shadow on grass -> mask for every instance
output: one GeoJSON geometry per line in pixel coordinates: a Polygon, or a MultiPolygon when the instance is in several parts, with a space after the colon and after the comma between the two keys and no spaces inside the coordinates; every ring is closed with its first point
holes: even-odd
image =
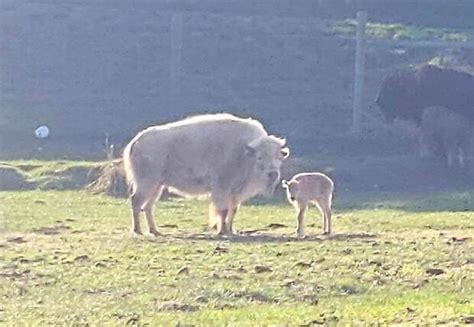
{"type": "Polygon", "coordinates": [[[474,190],[467,190],[465,191],[437,192],[423,193],[378,193],[374,192],[351,194],[341,194],[334,202],[335,209],[342,212],[357,210],[398,210],[412,212],[465,212],[474,211],[474,190]]]}
{"type": "Polygon", "coordinates": [[[272,234],[266,234],[259,232],[248,233],[244,230],[241,234],[230,236],[218,236],[211,234],[203,234],[171,235],[173,238],[182,240],[203,241],[228,241],[231,243],[276,243],[299,242],[322,242],[330,240],[344,241],[345,240],[370,240],[375,239],[376,235],[371,233],[337,233],[329,236],[323,235],[309,235],[301,239],[285,234],[278,235],[272,234]]]}

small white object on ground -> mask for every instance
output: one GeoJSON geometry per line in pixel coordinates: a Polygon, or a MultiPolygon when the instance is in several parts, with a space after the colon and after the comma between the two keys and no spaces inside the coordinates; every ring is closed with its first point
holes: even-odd
{"type": "Polygon", "coordinates": [[[50,131],[48,127],[44,125],[43,125],[36,128],[35,133],[36,138],[38,138],[43,139],[48,137],[50,133],[50,131]]]}

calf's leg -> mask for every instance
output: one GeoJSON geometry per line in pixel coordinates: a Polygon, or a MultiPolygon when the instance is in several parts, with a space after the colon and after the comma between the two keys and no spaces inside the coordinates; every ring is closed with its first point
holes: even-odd
{"type": "Polygon", "coordinates": [[[296,236],[297,238],[301,238],[304,237],[304,216],[307,209],[307,203],[301,204],[303,203],[298,203],[297,206],[297,219],[296,236]]]}
{"type": "Polygon", "coordinates": [[[323,214],[325,223],[324,234],[327,235],[331,234],[331,226],[332,212],[330,202],[329,204],[326,200],[325,202],[320,204],[323,214]]]}

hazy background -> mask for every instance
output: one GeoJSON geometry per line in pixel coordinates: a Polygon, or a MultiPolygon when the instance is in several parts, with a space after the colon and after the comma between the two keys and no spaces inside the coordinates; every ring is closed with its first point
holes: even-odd
{"type": "MultiPolygon", "coordinates": [[[[399,46],[398,40],[470,40],[474,30],[474,3],[470,1],[314,1],[228,1],[222,0],[128,1],[86,0],[64,1],[18,1],[0,0],[0,156],[1,160],[34,158],[47,159],[104,159],[103,143],[107,134],[116,147],[116,155],[135,133],[147,126],[179,119],[191,114],[225,111],[259,119],[271,133],[287,137],[294,157],[304,157],[312,167],[334,173],[347,185],[370,188],[390,188],[418,189],[420,180],[433,180],[432,189],[444,184],[417,165],[415,141],[383,125],[380,114],[373,102],[383,76],[399,67],[443,59],[466,65],[473,65],[473,50],[447,47],[431,48],[399,46]],[[365,10],[372,25],[368,29],[371,38],[386,41],[367,45],[363,132],[358,136],[351,135],[355,48],[354,21],[358,10],[365,10]],[[34,128],[44,124],[50,127],[51,135],[45,140],[34,139],[34,128]]],[[[468,183],[464,177],[458,183],[468,183]]]]}

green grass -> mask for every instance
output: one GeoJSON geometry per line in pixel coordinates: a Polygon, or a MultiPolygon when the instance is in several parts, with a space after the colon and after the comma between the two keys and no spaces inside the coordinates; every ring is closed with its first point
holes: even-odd
{"type": "Polygon", "coordinates": [[[156,238],[149,236],[134,237],[130,233],[130,210],[128,201],[77,191],[30,191],[25,192],[0,192],[0,325],[43,325],[50,324],[83,325],[172,325],[183,324],[206,325],[308,325],[312,323],[339,324],[414,324],[460,323],[473,314],[473,212],[457,210],[448,204],[450,200],[463,206],[473,207],[473,193],[400,196],[394,201],[387,195],[364,194],[354,198],[343,194],[336,198],[332,237],[321,236],[321,221],[315,210],[309,212],[306,222],[307,240],[293,239],[294,210],[286,204],[243,206],[236,219],[236,227],[242,231],[259,230],[254,233],[227,239],[213,237],[206,227],[207,202],[175,199],[158,202],[155,221],[164,235],[156,238]],[[441,268],[444,273],[435,277],[427,273],[428,268],[441,268]],[[257,265],[267,266],[271,271],[258,273],[255,269],[257,265]],[[272,222],[288,226],[276,229],[268,228],[272,222]],[[186,266],[189,272],[178,274],[179,269],[186,266]],[[417,209],[415,202],[420,202],[423,207],[417,209]]]}
{"type": "MultiPolygon", "coordinates": [[[[472,39],[474,31],[469,29],[434,28],[416,26],[400,24],[388,24],[373,22],[368,22],[366,28],[366,32],[370,37],[397,40],[405,40],[422,41],[429,40],[452,41],[464,42],[472,39]]],[[[355,35],[357,21],[353,19],[346,19],[348,20],[334,22],[331,26],[332,31],[338,33],[355,35]]]]}
{"type": "Polygon", "coordinates": [[[29,160],[27,161],[10,161],[0,162],[0,167],[12,167],[25,176],[28,181],[33,182],[38,181],[45,177],[56,176],[66,174],[69,169],[89,169],[99,167],[106,162],[88,161],[70,161],[66,160],[62,161],[51,161],[29,160]]]}

